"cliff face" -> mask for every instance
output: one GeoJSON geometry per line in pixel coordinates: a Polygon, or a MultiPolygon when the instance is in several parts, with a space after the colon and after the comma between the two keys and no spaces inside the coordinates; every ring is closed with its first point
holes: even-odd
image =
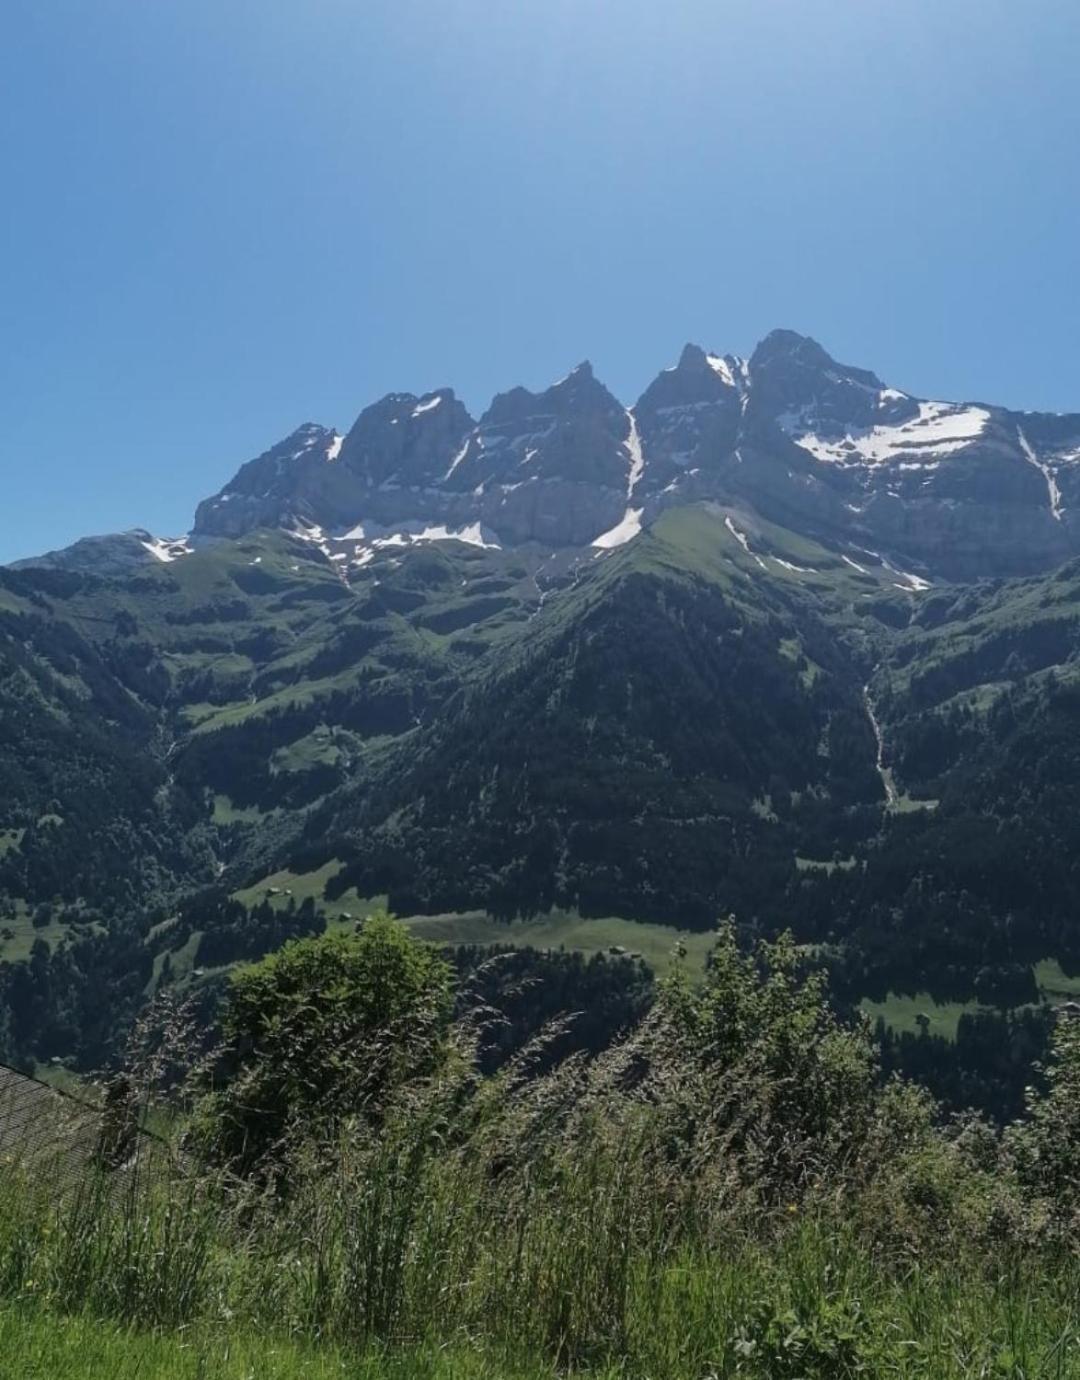
{"type": "Polygon", "coordinates": [[[924,401],[886,386],[872,373],[836,363],[817,343],[789,332],[774,332],[747,361],[714,358],[688,347],[678,367],[653,384],[636,408],[644,446],[648,521],[652,504],[665,506],[705,496],[746,503],[787,526],[894,557],[948,580],[1033,572],[1057,564],[1080,549],[1080,527],[1070,501],[1080,497],[1080,417],[1019,414],[991,406],[924,401]]]}
{"type": "MultiPolygon", "coordinates": [[[[923,400],[888,386],[872,372],[838,363],[816,341],[781,330],[767,337],[747,360],[687,345],[676,366],[661,373],[629,410],[597,380],[587,362],[540,394],[519,387],[498,396],[477,422],[449,388],[425,394],[394,393],[364,410],[346,435],[310,423],[241,468],[218,494],[199,505],[192,535],[197,540],[239,538],[262,528],[312,534],[319,543],[354,542],[337,553],[343,560],[363,559],[355,540],[433,539],[465,533],[487,545],[537,544],[552,551],[622,545],[666,509],[710,499],[748,509],[807,535],[895,562],[936,581],[1038,573],[1080,552],[1080,415],[1025,414],[990,405],[923,400]]],[[[180,548],[138,533],[44,557],[48,564],[93,568],[171,558],[180,548]]]]}

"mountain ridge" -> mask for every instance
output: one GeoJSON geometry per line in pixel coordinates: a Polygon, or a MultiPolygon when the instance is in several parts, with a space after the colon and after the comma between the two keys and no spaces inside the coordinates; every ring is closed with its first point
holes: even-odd
{"type": "MultiPolygon", "coordinates": [[[[781,329],[767,335],[748,358],[715,354],[690,343],[628,408],[604,387],[587,361],[540,393],[517,387],[496,396],[475,420],[450,388],[390,394],[364,409],[346,434],[309,422],[243,466],[219,491],[197,505],[190,543],[237,538],[264,527],[306,532],[344,566],[370,557],[372,539],[434,540],[461,532],[507,548],[534,543],[554,551],[608,549],[629,539],[667,508],[708,500],[749,505],[788,527],[876,552],[934,579],[955,580],[1033,573],[1080,553],[1080,414],[1021,413],[991,404],[933,402],[890,387],[869,370],[838,363],[815,339],[781,329]]],[[[145,545],[145,558],[123,535],[88,540],[35,561],[87,570],[182,554],[179,538],[145,545]]]]}

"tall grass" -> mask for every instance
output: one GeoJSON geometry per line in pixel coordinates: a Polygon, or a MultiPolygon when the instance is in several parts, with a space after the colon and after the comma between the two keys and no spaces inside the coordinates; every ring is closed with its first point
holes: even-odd
{"type": "Polygon", "coordinates": [[[428,1347],[358,1352],[277,1336],[201,1326],[178,1333],[154,1334],[82,1315],[71,1317],[40,1310],[0,1305],[0,1375],[9,1380],[554,1380],[555,1371],[539,1362],[522,1368],[499,1357],[487,1357],[468,1347],[428,1347]]]}
{"type": "Polygon", "coordinates": [[[766,1103],[790,1104],[791,1090],[764,1089],[759,1070],[712,1076],[658,1050],[656,1028],[590,1065],[572,1060],[544,1078],[528,1078],[528,1056],[497,1079],[477,1082],[466,1059],[401,1094],[378,1121],[343,1123],[336,1144],[294,1146],[282,1173],[242,1183],[189,1164],[95,1175],[63,1196],[40,1173],[31,1182],[10,1173],[0,1185],[0,1297],[35,1317],[87,1315],[158,1334],[274,1339],[282,1346],[317,1346],[325,1356],[388,1356],[416,1367],[439,1355],[460,1357],[460,1370],[401,1370],[400,1374],[545,1374],[544,1368],[690,1380],[741,1377],[844,1380],[844,1376],[1069,1378],[1080,1374],[1080,1266],[1058,1239],[1041,1242],[1008,1216],[1011,1201],[985,1151],[930,1132],[919,1100],[901,1091],[860,1132],[858,1156],[845,1161],[844,1142],[829,1127],[778,1149],[766,1103]]]}

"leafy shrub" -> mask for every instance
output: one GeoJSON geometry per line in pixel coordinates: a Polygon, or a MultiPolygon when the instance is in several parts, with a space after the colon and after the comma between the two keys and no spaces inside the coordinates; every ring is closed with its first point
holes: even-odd
{"type": "Polygon", "coordinates": [[[345,1117],[362,1113],[376,1120],[391,1089],[433,1071],[446,1053],[445,1037],[451,1010],[449,967],[431,950],[413,940],[404,928],[383,914],[371,917],[358,937],[332,936],[292,942],[275,954],[238,972],[232,979],[223,1023],[226,1047],[215,1071],[216,1088],[200,1102],[192,1143],[242,1172],[262,1162],[288,1139],[329,1137],[345,1117]]]}

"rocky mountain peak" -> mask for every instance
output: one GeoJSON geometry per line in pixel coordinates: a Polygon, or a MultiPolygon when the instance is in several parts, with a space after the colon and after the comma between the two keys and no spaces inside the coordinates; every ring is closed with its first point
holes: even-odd
{"type": "MultiPolygon", "coordinates": [[[[889,553],[907,566],[955,577],[1039,570],[1080,550],[1080,418],[1015,413],[993,406],[924,401],[887,386],[872,371],[840,363],[815,340],[792,330],[776,330],[763,339],[748,361],[688,343],[628,412],[584,362],[541,392],[518,386],[497,396],[477,423],[451,388],[389,394],[362,411],[347,436],[310,422],[244,465],[219,493],[199,506],[193,536],[235,538],[262,526],[320,532],[329,540],[367,524],[386,533],[482,531],[503,545],[536,542],[551,548],[610,546],[629,539],[667,507],[705,501],[736,502],[808,535],[889,553]]],[[[85,568],[176,557],[181,548],[133,534],[75,550],[72,561],[85,568]]]]}
{"type": "Polygon", "coordinates": [[[698,345],[691,343],[687,343],[681,352],[676,369],[681,372],[693,372],[704,374],[708,368],[708,357],[705,351],[698,345]]]}
{"type": "Polygon", "coordinates": [[[806,387],[828,383],[847,383],[878,392],[886,387],[872,371],[838,363],[816,340],[789,330],[775,330],[761,341],[751,356],[750,367],[755,377],[768,381],[781,381],[806,387]]]}
{"type": "Polygon", "coordinates": [[[146,567],[162,563],[167,564],[189,553],[191,548],[186,538],[160,538],[144,529],[138,528],[125,532],[86,537],[66,548],[12,563],[12,569],[52,568],[105,577],[124,577],[146,567]]]}
{"type": "Polygon", "coordinates": [[[735,355],[719,356],[691,343],[684,347],[677,365],[662,372],[644,392],[634,408],[643,443],[646,465],[642,493],[665,495],[665,501],[694,492],[702,472],[712,472],[734,450],[750,383],[745,362],[735,355]]]}
{"type": "Polygon", "coordinates": [[[345,438],[341,451],[341,465],[367,485],[427,486],[444,475],[453,454],[476,424],[452,389],[442,388],[419,396],[411,393],[392,393],[363,411],[345,438]]]}
{"type": "Polygon", "coordinates": [[[496,396],[481,420],[481,427],[500,427],[509,423],[545,418],[563,420],[576,416],[593,415],[624,418],[624,407],[595,376],[591,365],[586,361],[542,392],[535,393],[521,386],[496,396]]]}
{"type": "Polygon", "coordinates": [[[769,334],[756,348],[749,363],[753,382],[753,417],[769,416],[785,426],[793,420],[828,430],[872,427],[885,415],[897,419],[917,413],[917,405],[904,394],[888,388],[873,372],[839,363],[813,339],[790,330],[778,330],[769,334]]]}
{"type": "Polygon", "coordinates": [[[785,361],[802,368],[815,368],[824,370],[836,367],[836,363],[824,348],[813,338],[790,329],[780,328],[772,331],[757,345],[751,357],[751,363],[755,368],[766,367],[785,361]]]}
{"type": "Polygon", "coordinates": [[[313,423],[305,423],[276,445],[242,466],[230,482],[216,495],[200,504],[196,512],[193,534],[197,536],[228,537],[238,536],[257,527],[288,526],[296,516],[308,516],[303,497],[317,486],[317,476],[341,450],[341,438],[335,431],[313,423]]]}
{"type": "Polygon", "coordinates": [[[663,371],[646,390],[634,409],[648,412],[670,407],[709,403],[731,403],[738,400],[746,390],[749,383],[746,362],[734,355],[721,356],[707,351],[695,344],[689,343],[683,349],[676,365],[663,371]]]}
{"type": "Polygon", "coordinates": [[[727,387],[741,390],[746,385],[746,362],[736,355],[721,355],[705,350],[695,343],[689,343],[682,349],[677,366],[662,372],[660,379],[676,374],[681,378],[695,377],[708,383],[714,378],[720,379],[727,387]]]}
{"type": "Polygon", "coordinates": [[[496,397],[482,418],[475,437],[451,481],[460,489],[467,489],[482,500],[484,521],[494,530],[514,541],[537,540],[559,545],[584,544],[614,526],[623,515],[635,458],[630,452],[631,420],[625,408],[596,377],[586,362],[540,394],[520,387],[496,397]]]}

